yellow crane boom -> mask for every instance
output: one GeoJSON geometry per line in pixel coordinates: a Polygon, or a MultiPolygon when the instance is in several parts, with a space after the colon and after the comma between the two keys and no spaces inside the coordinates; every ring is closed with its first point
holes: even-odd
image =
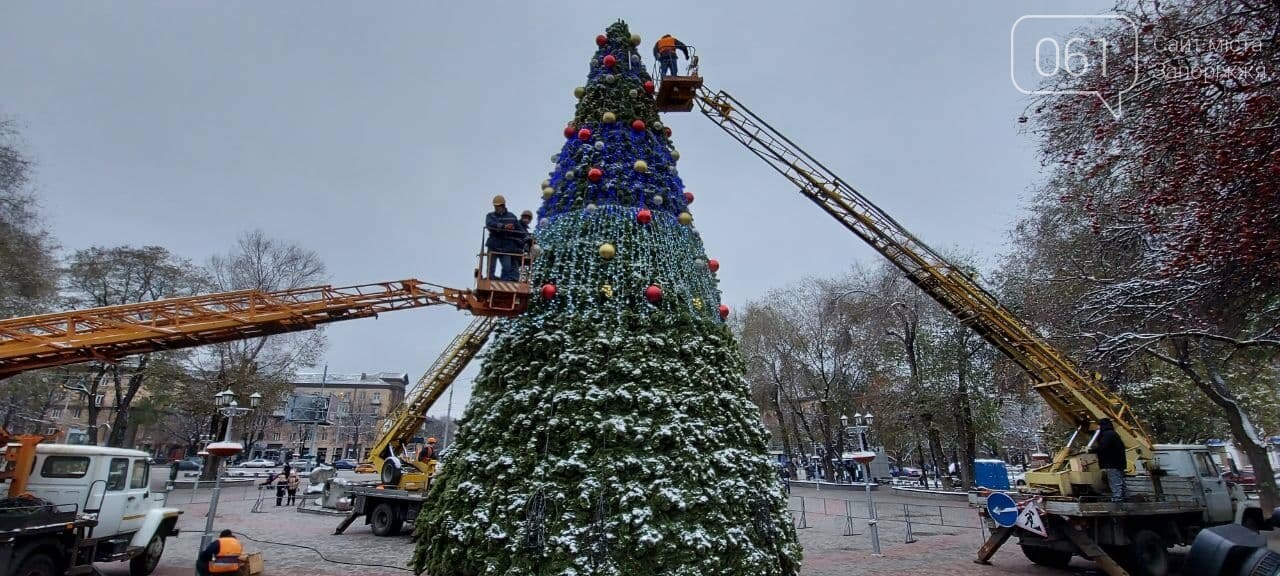
{"type": "Polygon", "coordinates": [[[404,402],[395,408],[384,421],[380,435],[371,448],[369,457],[383,484],[408,489],[424,487],[434,470],[434,461],[420,462],[412,455],[406,453],[406,448],[425,421],[427,412],[485,345],[497,322],[495,318],[479,316],[475,318],[450,344],[423,375],[404,402]]]}
{"type": "Polygon", "coordinates": [[[698,77],[695,101],[701,113],[798,187],[799,191],[899,268],[907,278],[952,314],[1019,365],[1032,377],[1035,389],[1055,412],[1078,429],[1047,470],[1027,474],[1027,483],[1070,495],[1075,486],[1100,483],[1100,476],[1085,459],[1077,466],[1070,466],[1074,439],[1096,426],[1098,419],[1109,418],[1129,449],[1130,463],[1145,461],[1150,455],[1152,440],[1126,403],[1041,337],[962,270],[924,243],[889,215],[726,92],[709,90],[698,77]]]}

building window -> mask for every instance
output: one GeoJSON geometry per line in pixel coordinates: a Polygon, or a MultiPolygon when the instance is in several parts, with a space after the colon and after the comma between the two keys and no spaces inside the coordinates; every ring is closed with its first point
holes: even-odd
{"type": "Polygon", "coordinates": [[[327,430],[323,430],[319,432],[319,440],[320,440],[324,441],[328,439],[328,434],[327,430]]]}
{"type": "Polygon", "coordinates": [[[374,391],[372,400],[370,404],[377,405],[381,404],[381,392],[374,391]]]}
{"type": "Polygon", "coordinates": [[[272,440],[277,441],[281,440],[281,433],[278,431],[274,431],[272,434],[272,440]]]}
{"type": "Polygon", "coordinates": [[[72,409],[72,417],[77,419],[82,417],[82,408],[78,407],[72,409]]]}
{"type": "Polygon", "coordinates": [[[61,418],[63,410],[62,408],[53,408],[50,413],[50,418],[61,418]]]}
{"type": "Polygon", "coordinates": [[[93,399],[93,405],[96,407],[102,407],[104,399],[104,394],[96,394],[93,399]]]}

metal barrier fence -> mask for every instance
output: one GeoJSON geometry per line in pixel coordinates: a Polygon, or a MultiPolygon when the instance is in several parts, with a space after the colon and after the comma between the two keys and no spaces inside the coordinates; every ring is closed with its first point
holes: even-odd
{"type": "Polygon", "coordinates": [[[917,504],[898,502],[873,502],[836,498],[798,496],[792,495],[789,500],[789,510],[792,514],[794,526],[799,530],[814,527],[811,523],[819,517],[829,519],[834,523],[842,526],[842,536],[861,536],[856,527],[864,520],[871,529],[872,547],[878,555],[880,547],[878,525],[882,523],[892,523],[904,529],[903,543],[909,544],[918,541],[917,535],[924,536],[916,527],[925,526],[977,531],[983,542],[987,538],[986,527],[975,509],[968,506],[937,504],[917,504]]]}

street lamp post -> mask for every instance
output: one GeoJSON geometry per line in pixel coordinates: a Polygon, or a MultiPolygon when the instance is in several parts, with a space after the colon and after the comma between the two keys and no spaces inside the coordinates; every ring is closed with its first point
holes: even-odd
{"type": "Polygon", "coordinates": [[[860,451],[853,455],[853,459],[864,467],[864,474],[863,481],[867,498],[868,512],[868,524],[871,530],[874,555],[879,556],[881,552],[878,534],[878,517],[871,491],[872,480],[869,464],[875,457],[875,453],[867,449],[866,434],[872,426],[874,417],[870,412],[865,414],[855,413],[852,427],[848,415],[841,415],[841,421],[846,434],[855,435],[859,438],[860,451]]]}
{"type": "MultiPolygon", "coordinates": [[[[232,441],[233,421],[235,417],[244,415],[250,412],[259,405],[262,396],[256,393],[250,397],[251,408],[240,408],[235,398],[235,393],[228,389],[215,395],[215,402],[219,407],[218,412],[227,418],[226,432],[222,441],[211,443],[205,449],[209,454],[220,457],[219,467],[230,457],[241,452],[244,448],[240,443],[232,441]]],[[[220,492],[220,487],[222,474],[220,470],[215,470],[215,483],[212,493],[204,531],[201,539],[200,550],[204,549],[212,538],[220,492]]]]}

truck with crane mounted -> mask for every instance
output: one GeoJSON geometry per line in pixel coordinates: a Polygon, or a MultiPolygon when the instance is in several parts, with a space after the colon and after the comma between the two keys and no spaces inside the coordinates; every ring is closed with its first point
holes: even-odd
{"type": "MultiPolygon", "coordinates": [[[[943,308],[1022,368],[1048,406],[1075,431],[1049,464],[1026,473],[1023,491],[1043,504],[1045,535],[1019,530],[1019,544],[1026,557],[1038,564],[1064,567],[1075,554],[1095,561],[1109,576],[1164,576],[1168,568],[1166,548],[1178,544],[1189,544],[1201,528],[1234,522],[1256,527],[1265,526],[1259,503],[1237,485],[1228,486],[1206,445],[1155,444],[1129,406],[1103,385],[1099,376],[1085,372],[971,278],[962,267],[956,266],[728,93],[707,88],[692,58],[690,74],[662,77],[657,92],[657,107],[664,112],[698,111],[795,185],[805,196],[896,266],[908,279],[943,308]],[[1120,504],[1109,503],[1108,486],[1096,456],[1088,451],[1101,419],[1110,419],[1126,448],[1126,487],[1138,497],[1120,504]],[[1127,571],[1111,556],[1120,556],[1127,571]]],[[[1014,527],[993,526],[992,534],[979,551],[976,562],[985,563],[1014,532],[1014,527]]],[[[985,507],[987,494],[972,494],[971,502],[985,507]]]]}
{"type": "MultiPolygon", "coordinates": [[[[115,362],[129,355],[313,329],[324,323],[374,316],[382,312],[448,304],[478,317],[455,343],[451,360],[442,359],[432,374],[450,374],[434,394],[418,397],[429,406],[483,345],[498,318],[522,313],[530,296],[527,282],[490,279],[486,260],[498,255],[482,249],[474,290],[458,290],[411,280],[337,288],[326,286],[271,292],[247,290],[0,320],[0,380],[26,371],[93,360],[115,362]]],[[[0,446],[4,447],[0,481],[7,481],[9,498],[0,499],[0,576],[51,576],[93,573],[93,562],[129,561],[131,576],[147,576],[156,568],[168,537],[177,536],[176,522],[182,511],[166,507],[149,491],[149,455],[137,450],[52,443],[57,434],[12,436],[0,428],[0,446]]],[[[405,438],[386,434],[376,453],[389,464],[385,471],[402,481],[425,483],[435,462],[417,463],[403,457],[405,438]]],[[[422,418],[405,406],[388,423],[388,429],[415,431],[422,418]]]]}
{"type": "MultiPolygon", "coordinates": [[[[1129,574],[1111,557],[1118,554],[1135,573],[1160,576],[1165,572],[1165,547],[1187,541],[1202,527],[1234,521],[1260,524],[1261,512],[1247,494],[1217,489],[1222,477],[1204,445],[1156,445],[1126,403],[1045,340],[967,274],[924,243],[842,179],[757,116],[727,92],[710,90],[696,73],[661,78],[656,97],[661,112],[698,110],[776,171],[795,184],[804,195],[900,269],[909,280],[1025,371],[1048,406],[1076,430],[1048,465],[1027,473],[1025,491],[1043,502],[1046,535],[1019,532],[1019,545],[1032,562],[1061,566],[1075,554],[1094,560],[1111,576],[1129,574]],[[1096,458],[1078,441],[1094,436],[1101,418],[1111,419],[1126,448],[1126,481],[1141,498],[1118,505],[1103,501],[1107,485],[1096,458]]],[[[211,313],[198,307],[177,316],[141,312],[98,325],[67,312],[36,325],[27,319],[16,336],[11,321],[0,322],[0,379],[26,366],[38,367],[302,329],[344,318],[344,314],[375,315],[378,307],[366,305],[295,318],[284,309],[278,318],[256,324],[251,331],[215,322],[231,312],[222,310],[211,313]],[[79,335],[82,320],[89,332],[104,336],[100,341],[79,335]],[[212,324],[207,330],[191,326],[193,317],[212,324]],[[15,357],[12,350],[30,349],[15,357]]],[[[422,282],[405,281],[405,296],[394,301],[407,307],[472,301],[469,293],[420,293],[422,282]]],[[[986,562],[1015,530],[998,526],[979,552],[977,561],[986,562]]],[[[501,312],[491,306],[492,315],[514,315],[523,309],[529,295],[526,283],[518,290],[506,290],[513,300],[501,312]]],[[[266,301],[248,310],[265,313],[273,310],[266,301]]],[[[414,464],[416,471],[400,477],[430,473],[414,464]]],[[[985,495],[974,495],[974,503],[984,503],[985,495]]]]}
{"type": "Polygon", "coordinates": [[[405,523],[413,520],[421,508],[425,491],[438,463],[435,459],[422,461],[409,454],[406,447],[424,423],[428,411],[485,345],[496,324],[494,318],[478,317],[457,336],[424,374],[406,400],[392,411],[385,420],[380,434],[370,449],[369,459],[380,476],[380,483],[347,487],[346,493],[351,499],[352,509],[335,530],[335,534],[340,534],[356,520],[363,517],[376,536],[392,536],[400,533],[405,523]]]}

